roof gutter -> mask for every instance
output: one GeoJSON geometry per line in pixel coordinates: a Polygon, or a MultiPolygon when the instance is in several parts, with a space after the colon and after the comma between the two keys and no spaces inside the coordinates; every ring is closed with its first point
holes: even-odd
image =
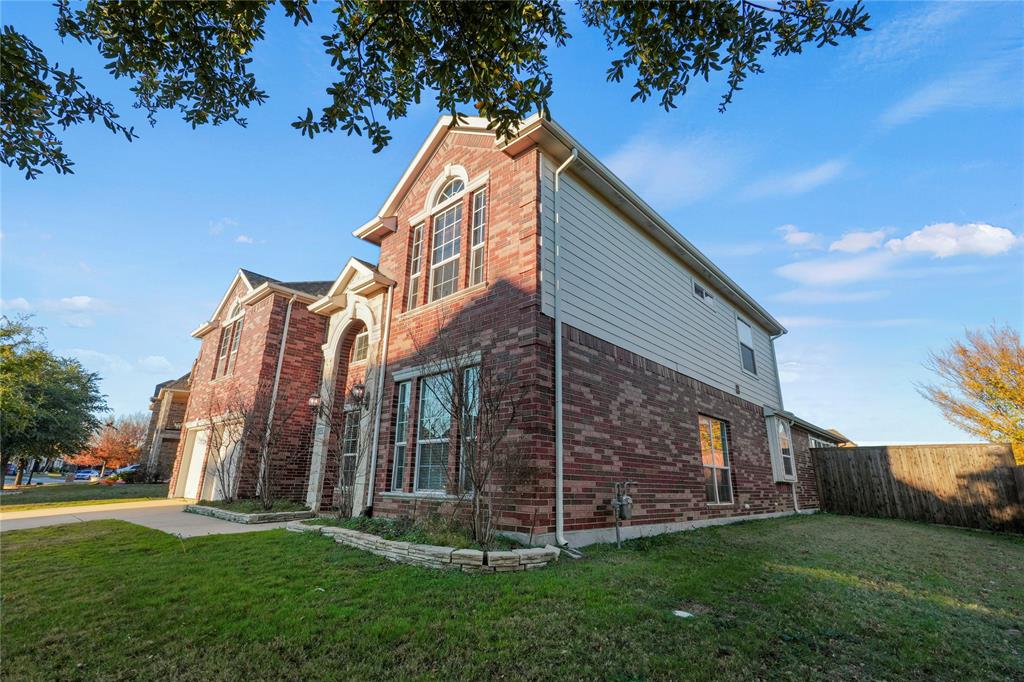
{"type": "Polygon", "coordinates": [[[554,292],[554,314],[555,432],[555,500],[556,522],[556,541],[559,547],[569,545],[564,536],[564,457],[563,402],[562,321],[561,295],[560,214],[560,177],[562,172],[578,159],[578,150],[573,148],[570,157],[559,166],[554,175],[553,220],[554,292]]]}

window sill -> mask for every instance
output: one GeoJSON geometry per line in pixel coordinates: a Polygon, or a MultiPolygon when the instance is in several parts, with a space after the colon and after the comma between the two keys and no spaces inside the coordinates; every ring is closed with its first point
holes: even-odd
{"type": "Polygon", "coordinates": [[[442,298],[431,301],[425,304],[405,311],[397,316],[397,319],[401,320],[434,308],[440,305],[453,302],[477,292],[484,290],[488,287],[488,282],[484,281],[458,291],[442,298]]]}
{"type": "Polygon", "coordinates": [[[418,491],[416,492],[394,491],[388,491],[380,493],[380,497],[394,499],[417,499],[443,501],[456,501],[462,499],[472,499],[472,494],[468,493],[462,497],[445,492],[418,491]]]}
{"type": "Polygon", "coordinates": [[[706,505],[707,507],[716,508],[728,508],[737,506],[735,502],[722,503],[722,502],[715,503],[707,502],[706,505]]]}

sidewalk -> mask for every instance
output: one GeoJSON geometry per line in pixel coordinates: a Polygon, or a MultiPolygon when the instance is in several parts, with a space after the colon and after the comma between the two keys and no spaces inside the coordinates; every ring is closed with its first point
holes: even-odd
{"type": "Polygon", "coordinates": [[[0,513],[0,532],[107,519],[120,520],[155,529],[184,538],[197,536],[261,531],[284,527],[287,522],[260,524],[238,524],[209,517],[183,512],[186,502],[180,499],[159,500],[64,507],[53,507],[5,513],[0,513]]]}

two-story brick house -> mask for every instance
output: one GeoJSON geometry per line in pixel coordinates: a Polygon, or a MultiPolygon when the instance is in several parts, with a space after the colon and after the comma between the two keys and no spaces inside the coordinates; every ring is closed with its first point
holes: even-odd
{"type": "Polygon", "coordinates": [[[255,403],[266,406],[277,435],[271,455],[275,497],[303,500],[306,496],[314,416],[308,405],[309,398],[318,392],[321,367],[321,351],[326,325],[325,319],[306,308],[326,292],[332,282],[283,282],[245,270],[239,270],[211,317],[191,334],[202,343],[191,374],[190,394],[181,429],[181,436],[169,488],[169,496],[193,499],[218,499],[222,494],[210,463],[227,456],[240,463],[233,468],[235,490],[240,497],[254,497],[256,486],[255,453],[251,445],[244,453],[237,443],[217,443],[218,453],[208,453],[211,430],[223,420],[237,419],[238,407],[255,403]]]}
{"type": "Polygon", "coordinates": [[[147,480],[165,481],[169,479],[176,457],[188,402],[190,373],[183,376],[157,384],[150,402],[151,415],[143,451],[142,462],[147,480]]]}
{"type": "MultiPolygon", "coordinates": [[[[817,507],[816,483],[809,451],[810,437],[833,443],[835,436],[784,411],[774,348],[783,326],[556,123],[533,116],[512,139],[497,139],[482,119],[440,120],[376,215],[353,234],[380,247],[377,266],[352,259],[330,289],[307,307],[326,324],[321,385],[324,391],[345,392],[356,386],[376,396],[372,408],[344,428],[373,431],[355,475],[358,489],[353,511],[394,516],[450,503],[459,458],[446,448],[445,438],[429,420],[431,367],[422,363],[422,349],[444,336],[477,362],[503,367],[531,390],[518,424],[518,443],[531,460],[530,479],[519,484],[514,502],[498,511],[500,530],[576,545],[609,538],[614,520],[610,503],[613,482],[634,481],[634,515],[625,528],[625,536],[784,513],[817,507]]],[[[306,498],[314,509],[330,503],[339,475],[326,455],[333,419],[321,414],[314,439],[306,498]]]]}

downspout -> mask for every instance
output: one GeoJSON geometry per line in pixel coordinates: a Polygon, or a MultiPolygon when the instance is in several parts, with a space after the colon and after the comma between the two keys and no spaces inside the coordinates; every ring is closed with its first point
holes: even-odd
{"type": "MultiPolygon", "coordinates": [[[[296,296],[292,295],[287,305],[283,331],[277,359],[268,413],[268,420],[264,435],[263,447],[268,447],[274,417],[280,377],[285,349],[289,332],[291,312],[296,296]]],[[[262,482],[264,473],[265,459],[262,463],[258,481],[262,482]]]]}
{"type": "MultiPolygon", "coordinates": [[[[772,358],[775,369],[775,379],[778,395],[780,412],[784,410],[784,406],[779,369],[774,344],[775,340],[783,335],[783,334],[770,335],[770,345],[772,353],[772,358]]],[[[797,479],[791,483],[791,489],[794,508],[794,512],[798,514],[802,513],[799,507],[797,496],[797,479]]],[[[793,459],[794,473],[796,476],[796,461],[795,448],[792,439],[792,432],[790,426],[790,446],[793,450],[793,459]]]]}
{"type": "Polygon", "coordinates": [[[554,332],[555,414],[555,497],[556,519],[556,542],[561,548],[569,544],[564,536],[564,506],[563,457],[564,453],[563,434],[562,325],[561,298],[560,290],[561,276],[559,206],[560,208],[560,174],[578,158],[578,150],[573,147],[571,156],[558,167],[554,175],[553,209],[554,217],[553,227],[554,285],[554,332]]]}
{"type": "Polygon", "coordinates": [[[368,483],[368,487],[366,507],[372,509],[380,431],[380,420],[385,379],[387,356],[392,310],[393,293],[395,285],[389,285],[387,300],[387,311],[381,344],[380,363],[378,369],[378,384],[375,396],[376,405],[374,420],[374,431],[371,452],[370,475],[368,483]]]}

